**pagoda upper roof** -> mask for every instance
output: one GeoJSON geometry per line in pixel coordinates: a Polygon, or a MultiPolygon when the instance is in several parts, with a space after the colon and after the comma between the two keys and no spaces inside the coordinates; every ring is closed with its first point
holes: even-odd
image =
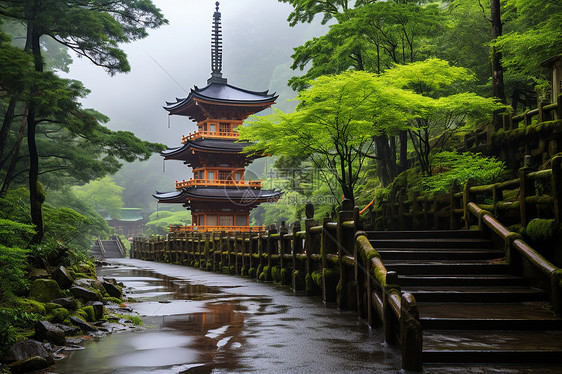
{"type": "Polygon", "coordinates": [[[185,160],[192,156],[192,150],[204,151],[208,152],[236,154],[242,153],[244,147],[250,145],[250,143],[239,142],[224,140],[202,139],[200,140],[188,141],[180,147],[173,148],[162,151],[161,154],[166,159],[176,159],[185,160]]]}
{"type": "Polygon", "coordinates": [[[196,187],[190,187],[178,191],[166,192],[157,192],[152,196],[158,199],[162,203],[185,203],[189,200],[201,200],[228,201],[236,203],[249,205],[269,201],[274,201],[281,197],[283,191],[273,190],[266,190],[247,188],[218,188],[196,187]]]}
{"type": "Polygon", "coordinates": [[[278,96],[268,93],[268,91],[252,91],[244,89],[222,82],[216,80],[210,79],[210,83],[203,88],[194,87],[186,98],[176,98],[176,102],[167,102],[164,108],[171,114],[184,115],[198,122],[208,118],[210,114],[215,118],[219,118],[225,115],[224,110],[224,106],[228,106],[234,117],[245,119],[248,115],[256,113],[270,106],[274,103],[278,96]],[[218,113],[214,106],[221,106],[223,110],[218,113]],[[207,108],[201,108],[202,104],[207,104],[207,108]]]}

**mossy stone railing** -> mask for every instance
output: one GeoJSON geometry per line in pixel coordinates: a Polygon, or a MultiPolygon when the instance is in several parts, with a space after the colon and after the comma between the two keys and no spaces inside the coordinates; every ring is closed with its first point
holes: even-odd
{"type": "Polygon", "coordinates": [[[294,290],[321,297],[326,303],[334,303],[341,309],[355,310],[373,326],[383,324],[386,341],[399,346],[403,357],[402,366],[405,370],[422,371],[421,353],[422,345],[420,324],[415,301],[412,295],[400,292],[396,274],[387,272],[378,255],[369,242],[359,220],[359,207],[353,207],[349,200],[344,200],[335,222],[326,216],[320,223],[313,219],[314,210],[311,204],[307,205],[304,231],[297,220],[290,229],[284,223],[278,228],[273,226],[261,233],[203,232],[171,232],[164,238],[134,238],[131,248],[131,258],[184,264],[203,269],[256,278],[263,281],[272,281],[291,286],[294,290]]]}
{"type": "Polygon", "coordinates": [[[561,225],[562,199],[562,156],[556,156],[550,160],[551,169],[535,171],[526,162],[524,167],[520,169],[519,178],[504,182],[478,186],[471,180],[467,181],[461,191],[453,188],[447,193],[431,196],[424,196],[414,195],[408,198],[404,188],[388,200],[379,202],[377,209],[371,210],[373,226],[377,230],[434,229],[458,229],[462,227],[470,228],[474,221],[468,209],[468,203],[474,202],[484,209],[488,210],[500,221],[508,225],[519,225],[524,227],[534,218],[553,218],[557,225],[561,225]]]}
{"type": "Polygon", "coordinates": [[[510,231],[493,217],[491,213],[483,209],[476,204],[471,202],[468,207],[471,214],[478,218],[478,225],[481,231],[489,231],[502,242],[506,254],[506,258],[511,266],[524,274],[527,278],[532,279],[540,288],[549,290],[551,303],[556,314],[562,314],[562,271],[528,245],[519,234],[510,231]]]}

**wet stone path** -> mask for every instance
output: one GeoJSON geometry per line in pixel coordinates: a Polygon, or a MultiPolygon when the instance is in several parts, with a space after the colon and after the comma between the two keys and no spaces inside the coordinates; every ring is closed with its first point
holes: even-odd
{"type": "MultiPolygon", "coordinates": [[[[319,298],[296,295],[288,288],[235,276],[224,275],[182,266],[128,259],[112,259],[113,265],[99,269],[98,274],[124,283],[127,296],[138,301],[127,305],[142,317],[145,327],[143,331],[119,332],[84,343],[86,349],[70,352],[70,356],[49,369],[49,373],[68,374],[97,374],[248,373],[381,373],[387,374],[406,373],[400,370],[401,358],[398,350],[383,343],[383,329],[372,329],[353,312],[339,311],[332,306],[325,307],[319,298]]],[[[561,366],[542,367],[520,364],[483,364],[460,365],[424,365],[424,374],[562,374],[561,366]]]]}
{"type": "Polygon", "coordinates": [[[124,283],[126,295],[139,301],[127,304],[143,318],[146,329],[142,331],[116,333],[95,341],[85,343],[86,350],[72,352],[68,359],[60,361],[50,371],[60,373],[157,373],[400,373],[400,353],[383,342],[381,329],[371,329],[352,312],[339,311],[333,307],[325,307],[319,299],[303,296],[295,296],[290,289],[276,285],[259,283],[254,280],[208,272],[183,266],[128,259],[112,259],[113,265],[101,268],[98,274],[124,283]]]}

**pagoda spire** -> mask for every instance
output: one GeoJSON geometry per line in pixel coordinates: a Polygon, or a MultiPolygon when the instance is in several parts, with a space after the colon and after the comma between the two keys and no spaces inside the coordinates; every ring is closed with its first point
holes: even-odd
{"type": "Polygon", "coordinates": [[[216,10],[213,16],[213,29],[211,43],[211,70],[212,68],[211,78],[206,82],[209,84],[214,83],[227,84],[227,79],[222,77],[222,43],[221,20],[221,14],[219,11],[219,7],[220,3],[218,1],[214,4],[216,5],[216,10]]]}

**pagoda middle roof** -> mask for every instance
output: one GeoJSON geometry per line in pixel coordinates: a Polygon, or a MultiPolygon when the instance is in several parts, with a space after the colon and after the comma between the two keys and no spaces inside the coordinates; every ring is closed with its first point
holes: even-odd
{"type": "Polygon", "coordinates": [[[199,121],[201,120],[201,116],[200,109],[193,107],[194,102],[202,102],[210,104],[219,105],[245,106],[256,107],[251,111],[255,113],[264,109],[273,104],[277,98],[276,94],[271,94],[266,91],[253,91],[244,89],[225,83],[212,82],[203,88],[195,86],[186,98],[176,98],[176,102],[166,102],[165,110],[172,114],[187,115],[199,121]]]}
{"type": "Polygon", "coordinates": [[[247,188],[217,188],[194,187],[182,189],[178,191],[166,192],[157,192],[153,196],[163,203],[184,203],[188,200],[192,199],[197,200],[206,200],[227,201],[244,203],[263,202],[270,200],[272,201],[280,198],[283,192],[276,190],[266,190],[247,188]]]}
{"type": "Polygon", "coordinates": [[[166,159],[182,159],[190,155],[192,150],[235,154],[242,153],[244,147],[250,145],[250,143],[239,142],[224,140],[202,139],[200,140],[188,141],[180,147],[172,148],[162,151],[161,154],[166,159]]]}

